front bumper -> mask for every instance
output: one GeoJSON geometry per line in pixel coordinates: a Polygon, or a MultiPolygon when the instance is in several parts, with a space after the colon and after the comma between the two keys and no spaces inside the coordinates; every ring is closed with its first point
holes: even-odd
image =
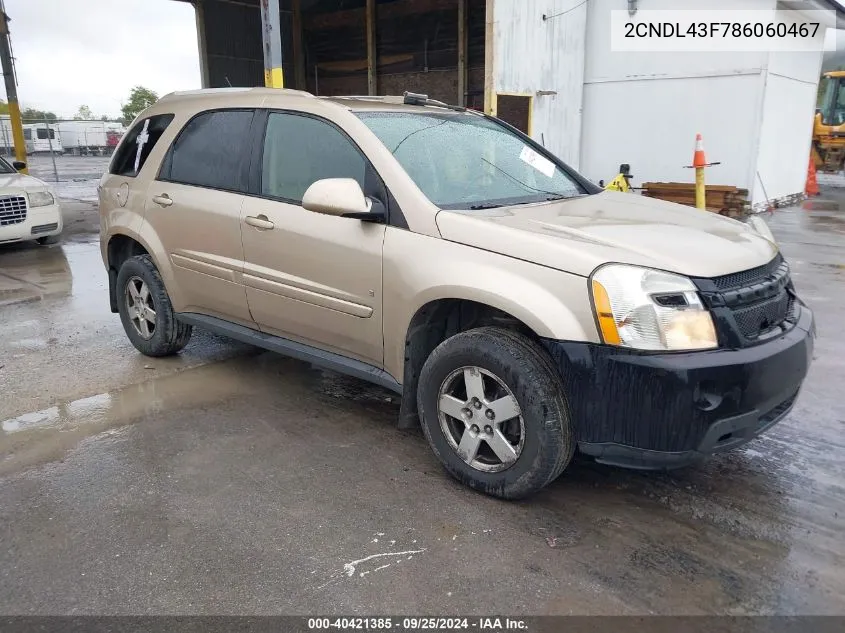
{"type": "Polygon", "coordinates": [[[641,469],[663,469],[680,467],[699,461],[710,454],[736,448],[769,429],[791,410],[812,359],[815,328],[812,312],[802,304],[797,323],[790,331],[765,343],[742,349],[684,353],[653,354],[594,344],[544,340],[564,382],[579,449],[603,463],[641,469]]]}
{"type": "Polygon", "coordinates": [[[31,240],[35,240],[39,238],[61,234],[63,227],[62,215],[60,205],[56,204],[39,207],[28,207],[26,218],[23,222],[4,226],[0,226],[0,244],[31,240]]]}

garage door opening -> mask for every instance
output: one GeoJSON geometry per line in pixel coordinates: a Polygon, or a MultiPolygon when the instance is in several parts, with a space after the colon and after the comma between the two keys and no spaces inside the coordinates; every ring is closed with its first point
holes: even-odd
{"type": "MultiPolygon", "coordinates": [[[[322,95],[400,94],[406,90],[428,94],[432,98],[481,110],[484,104],[485,28],[486,0],[374,0],[368,13],[367,0],[280,0],[280,16],[284,85],[322,95]],[[368,37],[374,44],[368,47],[368,37]]],[[[202,0],[194,4],[197,8],[204,84],[209,87],[264,85],[261,33],[259,0],[202,0]]]]}

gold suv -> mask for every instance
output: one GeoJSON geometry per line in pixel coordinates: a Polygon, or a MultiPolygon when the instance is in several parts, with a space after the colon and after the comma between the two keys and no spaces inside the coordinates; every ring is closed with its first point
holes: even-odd
{"type": "Polygon", "coordinates": [[[546,486],[565,470],[576,449],[604,463],[639,468],[675,468],[743,444],[775,424],[791,409],[811,361],[814,333],[813,314],[795,295],[788,267],[763,221],[749,224],[636,195],[602,191],[527,136],[493,117],[429,100],[424,96],[320,98],[294,90],[224,89],[169,94],[139,116],[117,150],[100,187],[102,255],[109,274],[110,300],[135,348],[149,356],[171,355],[186,346],[194,325],[381,385],[402,394],[401,426],[420,425],[437,457],[454,477],[474,488],[504,498],[522,497],[546,486]]]}

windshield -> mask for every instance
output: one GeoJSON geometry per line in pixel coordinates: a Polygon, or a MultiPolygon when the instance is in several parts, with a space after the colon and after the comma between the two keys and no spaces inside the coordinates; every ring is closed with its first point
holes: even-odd
{"type": "Polygon", "coordinates": [[[16,173],[16,170],[4,159],[0,156],[0,173],[16,173]]]}
{"type": "Polygon", "coordinates": [[[454,112],[357,112],[357,116],[370,128],[392,153],[421,190],[436,205],[445,209],[479,209],[565,198],[582,195],[587,192],[556,163],[527,144],[524,139],[494,121],[474,114],[454,112]]]}

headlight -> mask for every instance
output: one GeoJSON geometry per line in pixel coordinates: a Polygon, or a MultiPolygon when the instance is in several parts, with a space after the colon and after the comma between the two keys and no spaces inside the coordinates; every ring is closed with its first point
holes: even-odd
{"type": "Polygon", "coordinates": [[[776,240],[772,232],[766,222],[760,217],[753,215],[747,219],[747,223],[759,234],[766,239],[776,244],[776,240]]]}
{"type": "Polygon", "coordinates": [[[604,343],[643,350],[659,350],[670,351],[711,349],[719,346],[710,312],[704,307],[693,283],[686,277],[665,272],[629,265],[611,264],[599,268],[592,276],[591,285],[594,309],[604,343]]]}
{"type": "Polygon", "coordinates": [[[54,197],[50,192],[46,191],[40,192],[32,192],[28,193],[30,207],[37,207],[46,206],[54,204],[54,197]]]}

